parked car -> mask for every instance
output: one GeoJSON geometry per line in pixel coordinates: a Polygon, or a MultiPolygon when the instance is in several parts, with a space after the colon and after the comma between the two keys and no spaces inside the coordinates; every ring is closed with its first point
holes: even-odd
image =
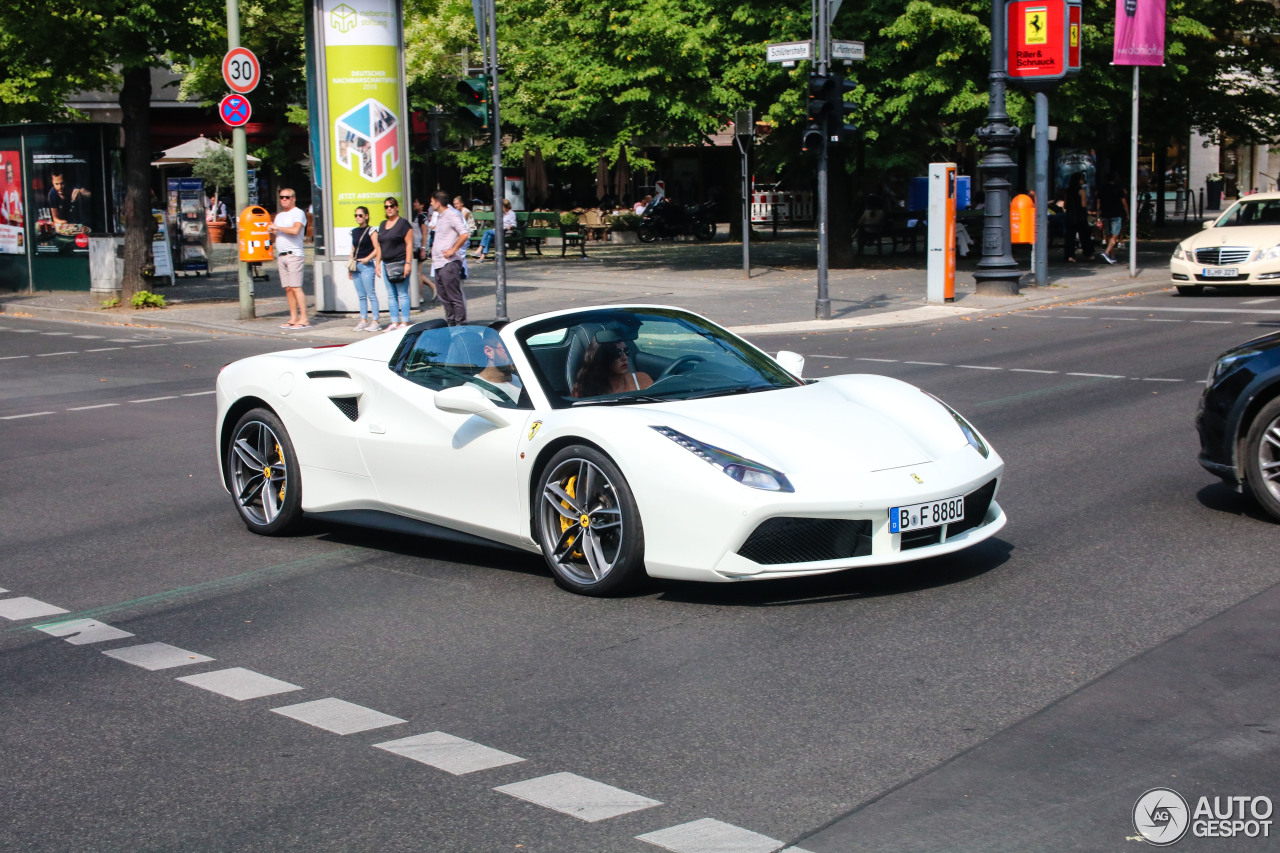
{"type": "Polygon", "coordinates": [[[341,347],[296,350],[250,357],[225,367],[217,379],[216,447],[225,486],[250,532],[284,534],[305,514],[340,522],[474,541],[484,540],[542,554],[557,583],[580,594],[602,595],[621,591],[647,576],[706,581],[735,581],[808,575],[864,566],[902,563],[959,551],[992,537],[1007,521],[996,497],[1004,462],[970,423],[936,397],[899,380],[864,373],[804,381],[800,355],[769,356],[709,320],[673,307],[619,306],[553,312],[502,325],[445,327],[438,319],[341,347]]]}
{"type": "Polygon", "coordinates": [[[1216,219],[1205,223],[1203,231],[1181,242],[1175,249],[1170,261],[1171,280],[1181,296],[1199,295],[1207,285],[1280,285],[1280,193],[1260,193],[1241,198],[1216,219]]]}
{"type": "Polygon", "coordinates": [[[1280,332],[1275,332],[1226,350],[1212,365],[1199,406],[1197,424],[1201,442],[1200,465],[1238,490],[1247,490],[1268,513],[1280,521],[1280,332]]]}

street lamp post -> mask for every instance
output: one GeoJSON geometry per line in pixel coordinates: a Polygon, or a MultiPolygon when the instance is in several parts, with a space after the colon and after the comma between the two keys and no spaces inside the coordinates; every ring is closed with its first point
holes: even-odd
{"type": "Polygon", "coordinates": [[[1018,128],[1010,126],[1006,108],[1006,65],[1007,43],[1005,29],[1005,0],[992,0],[992,59],[989,77],[989,111],[986,125],[976,132],[987,151],[978,166],[983,178],[984,210],[981,259],[975,272],[976,292],[980,295],[1007,296],[1019,295],[1018,285],[1022,272],[1012,254],[1009,214],[1011,179],[1015,164],[1010,155],[1010,148],[1018,138],[1018,128]]]}

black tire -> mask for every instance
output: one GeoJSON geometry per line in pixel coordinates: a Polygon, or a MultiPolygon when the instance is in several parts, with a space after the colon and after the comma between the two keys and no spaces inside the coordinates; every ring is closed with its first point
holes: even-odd
{"type": "Polygon", "coordinates": [[[263,408],[256,408],[243,415],[235,425],[224,462],[225,477],[238,513],[250,531],[261,535],[274,536],[286,535],[296,529],[302,517],[300,471],[295,452],[285,427],[275,413],[263,408]]]}
{"type": "Polygon", "coordinates": [[[660,238],[655,224],[651,222],[641,222],[638,228],[638,236],[640,241],[644,243],[651,243],[656,241],[660,238]]]}
{"type": "Polygon", "coordinates": [[[1205,289],[1203,285],[1176,285],[1177,293],[1181,296],[1197,296],[1202,294],[1205,289]]]}
{"type": "Polygon", "coordinates": [[[545,559],[558,585],[572,592],[589,596],[609,596],[632,589],[647,577],[644,566],[644,536],[638,507],[622,473],[608,456],[589,446],[575,445],[560,450],[546,465],[539,480],[533,516],[533,525],[545,559]],[[584,502],[583,489],[590,490],[584,502]]]}
{"type": "Polygon", "coordinates": [[[1241,466],[1248,489],[1258,503],[1273,517],[1280,521],[1280,399],[1275,399],[1266,405],[1254,418],[1247,433],[1243,450],[1245,457],[1241,466]]]}
{"type": "Polygon", "coordinates": [[[709,241],[713,240],[716,233],[716,222],[703,221],[705,222],[698,222],[695,226],[695,236],[698,241],[709,241]]]}

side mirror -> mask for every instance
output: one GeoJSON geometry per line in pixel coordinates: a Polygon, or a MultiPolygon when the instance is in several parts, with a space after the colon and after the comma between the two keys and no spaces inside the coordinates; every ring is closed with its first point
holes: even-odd
{"type": "Polygon", "coordinates": [[[1202,222],[1202,229],[1208,229],[1214,227],[1217,221],[1217,218],[1202,222]]]}
{"type": "Polygon", "coordinates": [[[503,409],[499,408],[494,401],[488,398],[475,386],[466,384],[442,390],[433,398],[436,408],[450,413],[479,416],[497,426],[508,426],[511,422],[503,409]]]}
{"type": "Polygon", "coordinates": [[[802,378],[805,361],[804,357],[797,353],[790,351],[779,351],[775,357],[775,361],[786,370],[798,378],[802,378]]]}

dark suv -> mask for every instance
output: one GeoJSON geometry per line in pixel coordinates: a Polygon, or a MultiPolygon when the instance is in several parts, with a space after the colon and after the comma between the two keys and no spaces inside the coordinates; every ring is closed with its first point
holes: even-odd
{"type": "Polygon", "coordinates": [[[1197,426],[1201,440],[1200,465],[1239,490],[1247,489],[1269,514],[1280,520],[1280,331],[1236,346],[1220,355],[1211,367],[1197,415],[1197,426]]]}

